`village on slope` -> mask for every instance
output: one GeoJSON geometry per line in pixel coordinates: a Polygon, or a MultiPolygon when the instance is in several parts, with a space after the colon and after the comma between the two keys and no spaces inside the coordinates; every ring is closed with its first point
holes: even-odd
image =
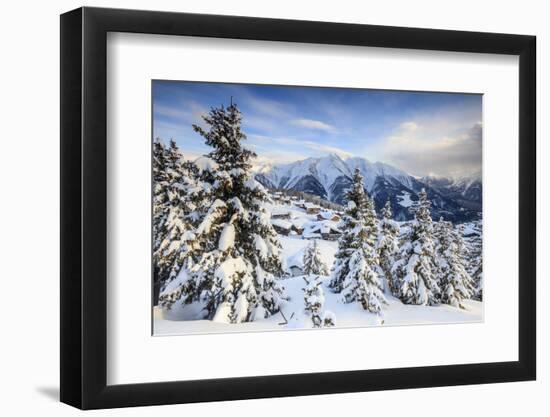
{"type": "Polygon", "coordinates": [[[404,222],[394,222],[389,204],[378,214],[364,188],[361,174],[357,169],[344,207],[315,199],[303,193],[294,195],[278,190],[267,190],[254,179],[251,165],[255,154],[243,146],[246,136],[241,130],[241,113],[236,104],[214,108],[203,119],[210,130],[192,126],[213,150],[198,163],[186,161],[173,140],[167,147],[160,139],[154,142],[153,178],[154,182],[153,220],[154,334],[177,334],[309,328],[467,322],[482,320],[482,286],[481,221],[456,226],[442,219],[434,222],[430,215],[430,203],[425,192],[421,192],[418,200],[409,205],[415,219],[404,222]]]}

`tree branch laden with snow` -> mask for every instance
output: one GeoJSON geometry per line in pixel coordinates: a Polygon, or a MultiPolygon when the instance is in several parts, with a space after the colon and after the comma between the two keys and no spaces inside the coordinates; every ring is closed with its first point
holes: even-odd
{"type": "Polygon", "coordinates": [[[241,114],[236,104],[232,103],[229,107],[212,108],[204,120],[209,127],[208,132],[197,125],[192,126],[213,150],[206,156],[213,162],[200,180],[209,183],[208,192],[204,196],[206,211],[197,213],[200,219],[195,235],[194,250],[189,252],[189,269],[190,279],[165,297],[168,306],[180,298],[186,303],[198,301],[204,304],[204,318],[220,322],[237,323],[261,319],[277,313],[285,299],[284,289],[275,278],[282,275],[281,247],[277,235],[270,222],[270,216],[262,205],[268,198],[266,190],[252,178],[251,161],[255,154],[241,145],[246,138],[241,129],[241,114]]]}

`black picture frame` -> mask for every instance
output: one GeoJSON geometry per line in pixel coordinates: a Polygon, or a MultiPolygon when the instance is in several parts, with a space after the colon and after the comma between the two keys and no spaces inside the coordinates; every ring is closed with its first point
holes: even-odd
{"type": "Polygon", "coordinates": [[[536,38],[532,36],[273,19],[95,8],[84,7],[61,15],[61,325],[61,401],[82,409],[104,408],[307,395],[532,380],[536,378],[536,90],[536,38]],[[107,386],[107,180],[106,42],[108,32],[120,32],[328,44],[514,55],[519,56],[519,325],[519,361],[491,363],[264,376],[107,386]]]}

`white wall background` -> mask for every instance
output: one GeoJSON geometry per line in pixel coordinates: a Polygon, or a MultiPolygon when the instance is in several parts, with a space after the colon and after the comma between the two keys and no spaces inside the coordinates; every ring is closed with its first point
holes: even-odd
{"type": "MultiPolygon", "coordinates": [[[[0,347],[0,409],[3,415],[74,415],[78,411],[58,402],[59,292],[58,288],[59,258],[59,14],[82,5],[79,1],[61,0],[54,3],[33,1],[21,2],[10,1],[3,5],[0,25],[2,60],[0,67],[2,87],[0,91],[2,138],[0,173],[2,196],[0,207],[0,257],[2,336],[0,347]]],[[[550,211],[549,194],[542,194],[550,169],[541,165],[550,157],[548,144],[541,139],[549,134],[550,123],[543,119],[550,94],[550,83],[543,73],[549,74],[550,34],[544,2],[534,0],[512,1],[476,1],[446,2],[425,0],[380,2],[283,0],[264,2],[249,0],[205,0],[190,2],[163,0],[152,1],[126,0],[117,2],[87,0],[89,6],[116,7],[318,20],[448,29],[535,34],[538,38],[538,160],[539,260],[550,250],[550,221],[539,214],[550,211]]],[[[299,415],[335,416],[347,411],[363,415],[393,415],[426,416],[433,415],[462,416],[468,412],[477,415],[540,415],[549,408],[544,395],[550,390],[549,339],[550,303],[539,296],[538,321],[538,381],[534,382],[292,398],[101,411],[93,414],[143,416],[166,412],[206,416],[222,414],[226,416],[255,414],[264,416],[299,415]]],[[[549,293],[550,286],[539,263],[539,294],[549,293]]]]}

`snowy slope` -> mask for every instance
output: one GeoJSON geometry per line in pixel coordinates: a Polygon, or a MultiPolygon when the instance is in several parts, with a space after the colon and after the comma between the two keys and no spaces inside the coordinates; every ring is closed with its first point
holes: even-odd
{"type": "MultiPolygon", "coordinates": [[[[283,284],[291,298],[282,308],[282,312],[268,318],[252,322],[236,324],[219,323],[207,320],[195,320],[200,311],[199,307],[195,303],[184,307],[176,306],[170,311],[154,308],[154,323],[155,335],[202,334],[207,333],[306,329],[311,328],[310,319],[304,312],[303,288],[305,284],[303,277],[299,276],[284,280],[283,284]]],[[[383,308],[383,326],[477,322],[482,321],[482,303],[471,300],[463,301],[467,309],[463,310],[447,305],[442,305],[435,307],[407,305],[388,295],[388,305],[383,308]]],[[[345,304],[341,302],[339,294],[333,294],[327,286],[329,278],[323,277],[323,287],[325,298],[325,310],[331,311],[335,314],[337,327],[360,327],[379,326],[380,322],[376,315],[367,312],[357,303],[345,304]]]]}
{"type": "MultiPolygon", "coordinates": [[[[177,302],[170,310],[154,307],[154,335],[198,334],[228,332],[288,330],[293,329],[311,329],[311,321],[304,311],[304,295],[302,288],[306,285],[303,276],[281,278],[281,283],[285,288],[289,299],[282,308],[282,312],[266,319],[237,324],[230,324],[202,319],[201,305],[197,303],[186,305],[177,302]]],[[[346,304],[342,302],[341,295],[332,293],[328,286],[329,276],[322,277],[325,300],[324,309],[335,313],[337,327],[362,327],[383,325],[387,326],[400,325],[480,322],[483,318],[482,302],[465,300],[466,309],[464,310],[447,305],[441,305],[436,307],[405,305],[399,300],[386,293],[388,305],[383,308],[382,324],[375,314],[367,313],[356,303],[346,304]]],[[[282,249],[281,255],[284,266],[293,265],[301,266],[304,250],[312,241],[296,236],[278,236],[282,249]]],[[[276,203],[266,203],[264,208],[273,213],[290,213],[290,221],[296,224],[307,224],[315,220],[316,216],[307,214],[304,210],[296,206],[276,203]]],[[[331,269],[339,242],[319,239],[318,243],[323,261],[331,269]]],[[[167,285],[166,293],[177,287],[181,281],[186,279],[183,270],[176,280],[167,285]]],[[[475,232],[477,223],[465,224],[463,232],[467,235],[475,232]]],[[[401,203],[406,205],[410,202],[409,195],[401,195],[401,203]]]]}

